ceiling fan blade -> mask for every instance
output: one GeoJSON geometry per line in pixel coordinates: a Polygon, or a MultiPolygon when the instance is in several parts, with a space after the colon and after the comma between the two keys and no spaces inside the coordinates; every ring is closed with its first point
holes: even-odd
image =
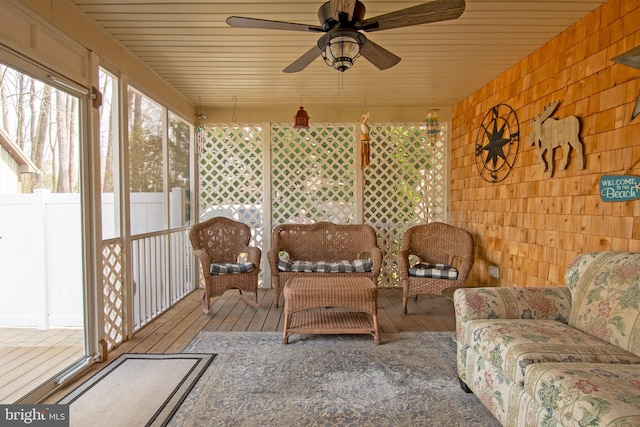
{"type": "Polygon", "coordinates": [[[347,23],[351,21],[353,17],[353,13],[356,5],[356,0],[330,0],[331,10],[331,16],[337,20],[335,21],[340,21],[339,16],[340,11],[348,15],[348,19],[347,23]]]}
{"type": "Polygon", "coordinates": [[[320,26],[295,23],[279,21],[267,20],[245,17],[231,16],[226,19],[227,24],[233,27],[261,29],[270,29],[294,31],[317,32],[322,32],[322,28],[320,26]]]}
{"type": "Polygon", "coordinates": [[[461,16],[465,9],[465,0],[436,0],[431,2],[425,3],[372,18],[363,21],[362,28],[365,31],[370,32],[423,24],[448,20],[456,19],[461,16]]]}
{"type": "Polygon", "coordinates": [[[369,40],[368,39],[361,50],[361,55],[365,58],[380,70],[385,70],[394,66],[400,62],[401,58],[390,52],[379,45],[369,40]]]}
{"type": "Polygon", "coordinates": [[[319,46],[316,45],[287,67],[282,72],[289,73],[295,73],[301,71],[309,65],[319,56],[320,56],[322,51],[319,46]]]}

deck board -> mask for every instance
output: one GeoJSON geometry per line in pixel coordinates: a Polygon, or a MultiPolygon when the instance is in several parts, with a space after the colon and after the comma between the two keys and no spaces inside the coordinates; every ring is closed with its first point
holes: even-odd
{"type": "MultiPolygon", "coordinates": [[[[207,315],[202,312],[200,304],[201,291],[194,291],[166,312],[142,328],[129,340],[124,342],[109,353],[107,363],[123,353],[181,353],[200,331],[259,331],[282,332],[284,318],[282,300],[279,307],[275,306],[273,289],[259,289],[257,297],[261,307],[255,308],[247,305],[239,299],[237,290],[231,290],[212,300],[211,314],[207,315]]],[[[409,300],[409,315],[402,314],[402,290],[397,288],[380,290],[378,296],[378,312],[380,333],[410,331],[455,331],[455,320],[452,302],[445,298],[420,296],[417,301],[409,300]]],[[[25,349],[14,350],[7,347],[0,349],[0,369],[20,366],[21,356],[26,355],[29,362],[26,367],[43,364],[35,353],[58,354],[51,360],[57,368],[67,361],[66,350],[57,350],[51,349],[61,342],[66,342],[64,336],[52,334],[45,339],[52,344],[50,349],[25,349]]],[[[98,362],[76,380],[50,395],[43,403],[54,403],[83,381],[107,364],[98,362]]],[[[0,383],[0,396],[11,396],[19,399],[20,392],[4,391],[0,383]]],[[[22,383],[34,375],[28,376],[26,372],[28,368],[24,368],[21,375],[22,383]]],[[[320,311],[341,311],[333,308],[321,308],[320,311]]],[[[245,295],[252,299],[252,294],[245,295]]],[[[33,373],[38,376],[39,370],[33,373]]]]}

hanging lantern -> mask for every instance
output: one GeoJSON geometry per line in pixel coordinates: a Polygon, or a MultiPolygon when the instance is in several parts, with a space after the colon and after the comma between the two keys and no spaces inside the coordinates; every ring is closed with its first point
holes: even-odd
{"type": "Polygon", "coordinates": [[[307,112],[305,111],[303,106],[300,106],[299,109],[294,117],[294,128],[308,128],[309,126],[309,117],[307,112]]]}

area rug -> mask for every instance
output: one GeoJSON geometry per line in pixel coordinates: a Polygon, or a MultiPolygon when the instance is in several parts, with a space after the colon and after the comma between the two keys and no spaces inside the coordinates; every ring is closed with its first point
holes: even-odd
{"type": "Polygon", "coordinates": [[[375,345],[370,335],[293,335],[287,345],[281,344],[282,334],[275,332],[203,332],[198,334],[184,352],[216,352],[217,357],[170,421],[169,426],[442,426],[488,427],[500,425],[476,397],[461,390],[456,373],[456,349],[451,332],[381,333],[382,345],[375,345]]]}
{"type": "Polygon", "coordinates": [[[202,375],[214,358],[214,354],[123,354],[62,399],[58,403],[69,404],[70,427],[103,426],[158,426],[165,425],[202,375]]]}

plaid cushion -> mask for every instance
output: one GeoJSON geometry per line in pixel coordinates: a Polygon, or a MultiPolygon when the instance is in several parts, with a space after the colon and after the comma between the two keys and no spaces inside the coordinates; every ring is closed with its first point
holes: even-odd
{"type": "Polygon", "coordinates": [[[332,262],[320,261],[316,262],[304,261],[292,261],[284,259],[279,259],[278,266],[278,270],[286,272],[323,272],[330,273],[337,272],[341,273],[350,272],[370,272],[372,267],[370,259],[346,260],[332,262]]]}
{"type": "Polygon", "coordinates": [[[235,274],[244,273],[249,272],[254,270],[255,266],[250,262],[242,262],[240,263],[212,263],[210,267],[210,271],[212,275],[235,274]]]}
{"type": "Polygon", "coordinates": [[[313,272],[317,271],[317,267],[316,267],[315,263],[307,261],[295,261],[291,262],[290,260],[291,266],[291,270],[289,271],[300,272],[313,272]]]}
{"type": "Polygon", "coordinates": [[[409,276],[414,277],[418,277],[442,279],[447,279],[456,280],[458,276],[458,271],[452,266],[444,264],[432,264],[418,263],[409,269],[409,276]]]}

